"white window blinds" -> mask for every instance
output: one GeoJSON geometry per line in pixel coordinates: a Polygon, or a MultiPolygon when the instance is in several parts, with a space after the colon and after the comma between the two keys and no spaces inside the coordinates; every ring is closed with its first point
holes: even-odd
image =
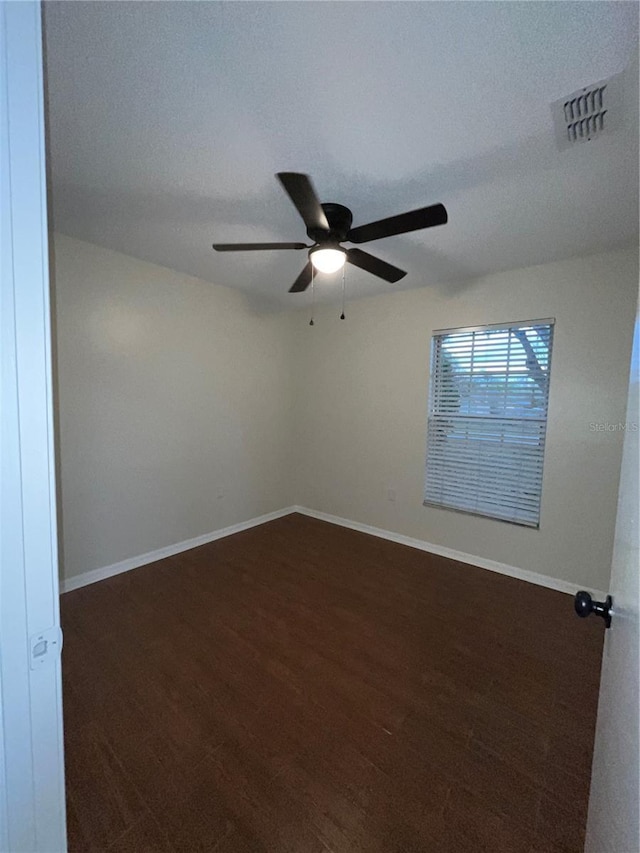
{"type": "Polygon", "coordinates": [[[425,504],[455,509],[537,528],[539,523],[553,330],[552,319],[525,323],[438,332],[433,335],[425,491],[425,504]]]}

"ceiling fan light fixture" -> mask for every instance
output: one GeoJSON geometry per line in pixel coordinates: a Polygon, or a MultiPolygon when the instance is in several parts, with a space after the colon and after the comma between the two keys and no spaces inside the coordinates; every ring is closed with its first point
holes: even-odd
{"type": "Polygon", "coordinates": [[[333,273],[338,271],[344,266],[346,259],[346,252],[339,248],[316,248],[309,253],[311,262],[317,271],[324,273],[333,273]]]}

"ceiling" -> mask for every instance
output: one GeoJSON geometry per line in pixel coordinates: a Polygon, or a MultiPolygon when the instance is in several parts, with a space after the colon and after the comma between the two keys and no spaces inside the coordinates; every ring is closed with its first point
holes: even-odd
{"type": "MultiPolygon", "coordinates": [[[[348,296],[421,286],[455,289],[481,275],[624,245],[638,238],[637,64],[627,78],[625,127],[612,135],[560,152],[555,143],[549,103],[625,68],[637,53],[638,5],[634,2],[258,2],[46,2],[45,11],[49,131],[54,227],[58,231],[217,283],[246,290],[260,307],[299,307],[311,297],[286,293],[305,262],[304,252],[215,254],[211,242],[305,240],[304,226],[273,174],[279,170],[310,173],[320,199],[350,206],[356,225],[437,202],[447,205],[448,225],[367,244],[366,249],[409,272],[400,284],[390,285],[355,268],[347,267],[348,296]]],[[[340,275],[319,279],[318,296],[335,298],[340,275]]]]}

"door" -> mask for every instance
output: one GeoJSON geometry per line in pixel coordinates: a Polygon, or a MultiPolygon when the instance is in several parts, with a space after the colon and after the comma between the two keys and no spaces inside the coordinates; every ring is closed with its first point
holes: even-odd
{"type": "Polygon", "coordinates": [[[639,806],[639,759],[640,737],[639,702],[639,620],[640,598],[639,564],[640,560],[638,515],[639,511],[638,481],[639,463],[639,424],[640,318],[636,317],[627,412],[610,591],[613,598],[612,628],[606,632],[602,669],[585,853],[637,853],[640,849],[639,806]]]}
{"type": "Polygon", "coordinates": [[[58,853],[66,850],[62,723],[55,488],[51,391],[52,386],[44,132],[43,81],[40,4],[35,2],[0,2],[0,344],[2,375],[0,402],[1,428],[0,533],[0,850],[15,853],[58,853]]]}

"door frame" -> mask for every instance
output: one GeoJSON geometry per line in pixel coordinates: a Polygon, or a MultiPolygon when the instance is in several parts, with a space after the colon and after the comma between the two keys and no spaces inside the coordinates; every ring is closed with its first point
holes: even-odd
{"type": "Polygon", "coordinates": [[[41,3],[0,1],[0,299],[0,348],[2,356],[1,414],[0,581],[0,850],[57,853],[66,850],[64,767],[60,654],[62,642],[60,630],[52,385],[51,313],[50,309],[41,3]]]}

